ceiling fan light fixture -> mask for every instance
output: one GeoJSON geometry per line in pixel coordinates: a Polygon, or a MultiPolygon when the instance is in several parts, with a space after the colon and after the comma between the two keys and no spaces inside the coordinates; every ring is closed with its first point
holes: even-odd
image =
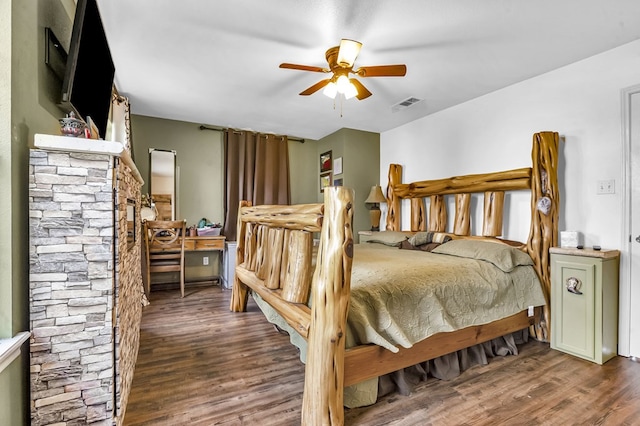
{"type": "Polygon", "coordinates": [[[329,82],[325,87],[323,91],[323,94],[328,97],[333,99],[336,97],[338,90],[338,86],[333,82],[329,82]]]}
{"type": "Polygon", "coordinates": [[[321,80],[299,93],[303,96],[311,95],[322,89],[325,96],[334,99],[340,94],[346,99],[355,97],[359,100],[364,100],[373,94],[356,78],[347,78],[351,73],[361,77],[401,77],[406,75],[406,64],[365,66],[354,70],[353,65],[359,53],[362,43],[348,39],[342,39],[339,46],[330,47],[325,54],[328,65],[328,69],[314,66],[285,63],[280,64],[280,68],[284,68],[323,73],[331,73],[331,77],[321,80]]]}
{"type": "Polygon", "coordinates": [[[345,91],[343,93],[346,100],[350,99],[354,97],[358,94],[358,92],[356,88],[350,81],[345,91]]]}
{"type": "Polygon", "coordinates": [[[346,39],[342,39],[340,44],[337,61],[338,65],[345,67],[352,67],[358,55],[362,45],[362,43],[354,40],[346,39]]]}
{"type": "Polygon", "coordinates": [[[336,82],[337,90],[338,92],[344,94],[348,89],[351,84],[347,76],[343,75],[340,75],[337,80],[336,82]]]}

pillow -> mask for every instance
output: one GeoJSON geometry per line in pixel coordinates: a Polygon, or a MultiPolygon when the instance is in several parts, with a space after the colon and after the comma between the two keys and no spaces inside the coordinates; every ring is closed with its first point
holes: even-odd
{"type": "Polygon", "coordinates": [[[493,264],[504,272],[511,272],[516,266],[527,265],[534,265],[531,257],[525,253],[511,246],[500,243],[487,241],[467,239],[459,239],[441,245],[433,250],[433,253],[437,253],[487,261],[493,264]]]}
{"type": "Polygon", "coordinates": [[[430,243],[422,244],[418,246],[414,246],[407,240],[402,242],[399,248],[401,249],[410,250],[417,250],[431,252],[434,248],[438,247],[441,243],[430,243]]]}
{"type": "Polygon", "coordinates": [[[418,246],[429,243],[444,243],[452,240],[452,236],[447,233],[428,231],[430,232],[418,232],[408,240],[413,246],[418,246]]]}
{"type": "Polygon", "coordinates": [[[403,241],[407,240],[409,236],[405,233],[400,231],[383,231],[381,232],[377,232],[372,234],[371,238],[367,239],[369,243],[378,243],[386,245],[395,247],[399,247],[403,241]]]}

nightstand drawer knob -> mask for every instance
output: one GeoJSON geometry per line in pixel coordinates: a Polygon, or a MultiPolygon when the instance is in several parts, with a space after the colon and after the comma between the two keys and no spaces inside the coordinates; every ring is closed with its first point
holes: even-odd
{"type": "Polygon", "coordinates": [[[640,243],[640,235],[638,236],[637,236],[635,240],[636,240],[636,242],[640,243]]]}
{"type": "Polygon", "coordinates": [[[568,292],[579,295],[584,294],[579,290],[582,286],[582,281],[575,277],[568,277],[565,283],[568,292]]]}

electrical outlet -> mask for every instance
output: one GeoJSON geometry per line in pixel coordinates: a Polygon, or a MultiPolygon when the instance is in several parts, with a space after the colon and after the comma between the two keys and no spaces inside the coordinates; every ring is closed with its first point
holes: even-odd
{"type": "Polygon", "coordinates": [[[598,181],[597,188],[597,194],[614,194],[615,192],[615,182],[614,178],[609,180],[604,180],[598,181]]]}
{"type": "Polygon", "coordinates": [[[204,256],[202,259],[203,261],[203,265],[205,266],[209,265],[209,258],[208,256],[204,256]]]}

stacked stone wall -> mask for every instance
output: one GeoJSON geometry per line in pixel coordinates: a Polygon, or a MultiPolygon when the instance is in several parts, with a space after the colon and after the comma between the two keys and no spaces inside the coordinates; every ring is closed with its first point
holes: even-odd
{"type": "Polygon", "coordinates": [[[32,425],[65,424],[112,424],[114,375],[113,366],[113,325],[112,321],[113,279],[113,159],[107,155],[31,150],[29,191],[30,211],[30,275],[31,375],[32,408],[31,415],[32,425]]]}
{"type": "Polygon", "coordinates": [[[31,425],[105,425],[122,424],[139,346],[139,330],[144,296],[141,274],[140,183],[125,163],[107,154],[30,150],[29,186],[30,218],[30,323],[32,335],[30,343],[31,385],[31,425]],[[136,236],[133,244],[127,245],[127,198],[135,201],[136,236]]]}
{"type": "Polygon", "coordinates": [[[141,266],[142,228],[140,217],[141,201],[141,189],[142,183],[135,179],[129,167],[122,161],[118,161],[117,169],[116,206],[118,214],[118,225],[116,229],[116,312],[116,393],[117,409],[116,424],[122,424],[125,416],[127,403],[133,377],[139,346],[140,326],[143,306],[146,302],[142,280],[141,266]],[[133,200],[135,204],[135,236],[133,244],[128,243],[127,210],[128,200],[133,200]]]}

